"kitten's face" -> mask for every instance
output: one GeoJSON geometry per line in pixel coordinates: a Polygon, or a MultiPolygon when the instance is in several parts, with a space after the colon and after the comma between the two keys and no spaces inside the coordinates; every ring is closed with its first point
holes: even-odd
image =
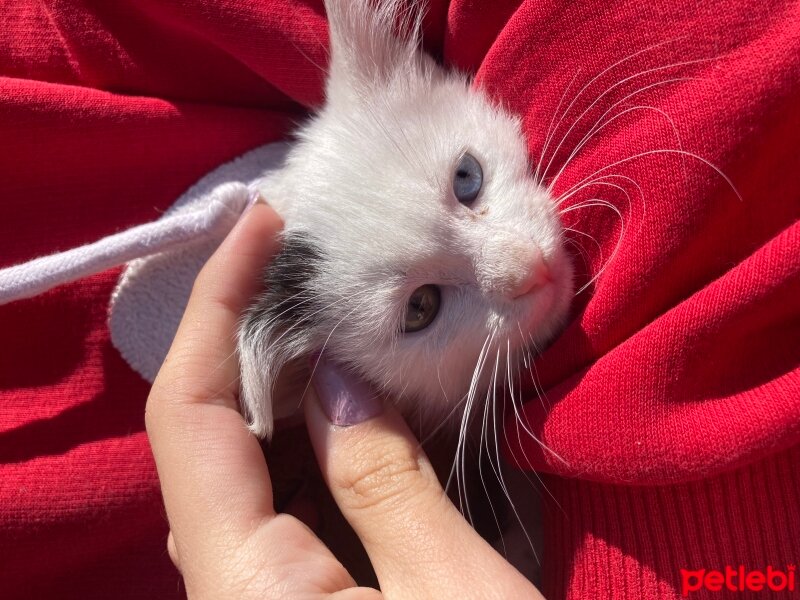
{"type": "Polygon", "coordinates": [[[303,275],[282,296],[263,299],[261,313],[250,316],[251,335],[258,335],[258,319],[280,320],[291,314],[293,321],[283,323],[286,360],[320,348],[398,399],[402,408],[433,416],[449,412],[471,389],[480,394],[488,386],[495,364],[478,366],[482,351],[490,351],[492,364],[500,349],[500,368],[505,369],[508,352],[515,361],[521,349],[544,344],[564,321],[572,294],[572,271],[563,248],[562,233],[551,199],[532,179],[525,142],[517,120],[491,104],[462,78],[447,74],[423,55],[415,54],[400,65],[388,64],[376,85],[374,72],[369,79],[336,81],[334,63],[326,107],[303,131],[285,169],[265,185],[265,196],[275,203],[287,222],[287,239],[303,257],[272,271],[272,283],[303,266],[303,275]]]}

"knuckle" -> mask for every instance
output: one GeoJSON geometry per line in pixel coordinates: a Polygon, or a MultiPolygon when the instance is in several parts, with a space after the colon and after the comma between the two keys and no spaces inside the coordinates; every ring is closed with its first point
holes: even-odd
{"type": "Polygon", "coordinates": [[[214,281],[213,273],[211,273],[211,268],[207,261],[196,275],[190,291],[190,298],[203,294],[208,287],[213,287],[214,281]]]}
{"type": "Polygon", "coordinates": [[[432,473],[422,452],[409,449],[400,449],[392,452],[378,453],[371,453],[356,462],[351,469],[346,469],[338,478],[335,484],[339,489],[344,503],[352,510],[374,510],[382,508],[390,508],[424,494],[432,485],[432,473]]]}
{"type": "Polygon", "coordinates": [[[190,298],[200,299],[200,301],[216,310],[217,309],[235,314],[239,314],[243,307],[241,306],[242,298],[232,289],[225,287],[220,287],[220,267],[215,264],[211,264],[207,263],[201,270],[196,277],[190,294],[190,298]]]}
{"type": "MultiPolygon", "coordinates": [[[[193,354],[182,349],[173,350],[169,354],[151,387],[148,405],[167,404],[198,404],[202,403],[223,404],[235,404],[232,399],[238,387],[238,379],[224,382],[219,382],[214,369],[220,366],[213,359],[203,356],[200,349],[193,354]],[[206,364],[215,366],[211,368],[204,368],[206,364]]],[[[197,347],[203,348],[198,341],[197,347]]]]}
{"type": "Polygon", "coordinates": [[[163,403],[160,398],[160,392],[153,387],[151,390],[146,402],[144,414],[145,428],[148,433],[153,431],[158,422],[161,420],[162,405],[163,403]]]}

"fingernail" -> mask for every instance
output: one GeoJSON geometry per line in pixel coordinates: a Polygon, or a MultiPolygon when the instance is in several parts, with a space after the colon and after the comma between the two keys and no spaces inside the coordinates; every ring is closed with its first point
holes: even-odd
{"type": "Polygon", "coordinates": [[[227,237],[229,237],[239,230],[243,228],[248,219],[246,218],[255,206],[261,204],[267,205],[260,193],[254,191],[250,193],[245,206],[237,216],[235,221],[227,233],[227,237]]]}
{"type": "Polygon", "coordinates": [[[324,356],[312,359],[312,365],[313,375],[312,380],[319,402],[320,406],[332,424],[345,427],[361,423],[378,415],[383,411],[382,401],[369,386],[349,373],[336,367],[333,363],[326,360],[324,356]]]}
{"type": "Polygon", "coordinates": [[[245,210],[246,211],[250,210],[256,205],[261,204],[266,205],[267,203],[259,191],[255,191],[251,193],[249,200],[248,205],[245,210]]]}

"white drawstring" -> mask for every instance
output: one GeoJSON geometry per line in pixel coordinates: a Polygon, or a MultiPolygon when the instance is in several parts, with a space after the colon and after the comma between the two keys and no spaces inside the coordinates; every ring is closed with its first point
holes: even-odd
{"type": "Polygon", "coordinates": [[[74,249],[44,257],[0,270],[0,305],[35,296],[52,288],[125,263],[135,259],[151,255],[211,236],[221,237],[231,229],[252,198],[249,188],[244,183],[234,182],[221,185],[217,197],[225,200],[216,199],[201,208],[165,216],[154,222],[141,225],[74,249]]]}

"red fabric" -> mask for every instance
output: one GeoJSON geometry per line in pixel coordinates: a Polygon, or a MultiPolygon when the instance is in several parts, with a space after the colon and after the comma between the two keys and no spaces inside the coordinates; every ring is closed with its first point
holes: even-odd
{"type": "MultiPolygon", "coordinates": [[[[553,495],[545,505],[546,543],[542,568],[544,575],[542,591],[546,598],[670,599],[683,596],[685,572],[726,572],[726,568],[765,572],[769,566],[788,574],[800,553],[800,447],[716,476],[667,486],[634,486],[590,482],[544,475],[544,482],[553,495]]],[[[687,584],[688,597],[705,600],[724,599],[797,598],[800,594],[796,571],[794,590],[740,590],[698,590],[687,584]]],[[[738,577],[730,580],[735,589],[741,583],[738,577]]]]}
{"type": "MultiPolygon", "coordinates": [[[[800,486],[797,480],[800,401],[800,177],[800,67],[800,2],[731,0],[725,4],[665,1],[432,3],[426,22],[426,48],[445,63],[476,74],[478,83],[522,117],[532,156],[538,158],[551,124],[560,123],[544,163],[578,116],[587,111],[560,148],[548,175],[556,173],[578,141],[613,103],[642,87],[667,79],[691,78],[648,90],[618,106],[617,111],[638,106],[600,131],[567,167],[554,188],[559,195],[603,166],[640,152],[680,146],[665,112],[675,123],[682,147],[711,161],[729,175],[742,196],[740,201],[719,175],[699,161],[663,154],[632,160],[607,171],[633,178],[641,189],[618,177],[631,198],[608,186],[584,190],[562,206],[599,196],[620,207],[625,227],[617,253],[609,260],[622,230],[614,213],[599,206],[565,213],[576,246],[578,271],[603,274],[576,301],[574,322],[536,365],[547,401],[529,401],[524,412],[543,441],[567,462],[560,462],[528,440],[508,449],[518,462],[555,473],[547,478],[565,518],[547,519],[545,588],[552,597],[676,597],[679,566],[716,568],[724,559],[798,561],[800,486]],[[720,504],[740,513],[732,543],[708,543],[720,534],[720,504]],[[603,74],[579,95],[562,122],[557,118],[585,84],[619,59],[666,41],[603,74]],[[644,70],[704,58],[712,60],[649,72],[624,82],[591,106],[605,89],[644,70]],[[758,533],[764,521],[787,535],[758,533]],[[749,547],[755,538],[766,540],[763,553],[749,547]],[[558,102],[574,75],[571,93],[558,102]]],[[[185,0],[180,6],[151,0],[0,1],[0,264],[6,265],[83,243],[155,217],[204,172],[256,145],[279,139],[306,109],[320,102],[326,52],[324,12],[317,1],[185,0]]],[[[180,598],[182,591],[164,550],[166,531],[153,464],[142,425],[146,387],[110,346],[104,316],[117,270],[0,309],[0,586],[4,598],[180,598]]]]}

